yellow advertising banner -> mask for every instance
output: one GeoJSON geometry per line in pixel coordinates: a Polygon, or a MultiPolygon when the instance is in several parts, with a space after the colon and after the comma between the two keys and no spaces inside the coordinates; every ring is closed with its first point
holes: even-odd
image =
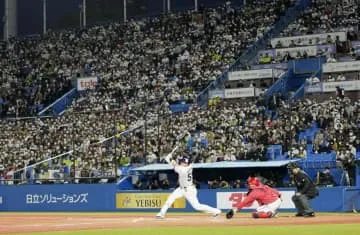
{"type": "MultiPolygon", "coordinates": [[[[119,209],[130,208],[128,209],[143,208],[161,208],[165,203],[167,199],[170,194],[168,193],[117,193],[116,196],[116,208],[119,209]]],[[[181,198],[176,200],[175,201],[171,207],[172,208],[184,208],[186,207],[186,203],[185,198],[181,198]]]]}

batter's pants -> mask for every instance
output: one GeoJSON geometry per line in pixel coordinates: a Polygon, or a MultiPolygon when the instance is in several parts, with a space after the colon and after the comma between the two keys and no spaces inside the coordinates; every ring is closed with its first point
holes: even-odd
{"type": "Polygon", "coordinates": [[[197,197],[197,189],[193,186],[192,186],[185,188],[181,188],[179,187],[174,191],[172,193],[168,198],[167,200],[161,209],[160,214],[158,215],[165,216],[166,213],[169,207],[173,204],[176,199],[183,197],[185,197],[187,200],[195,210],[201,211],[213,214],[214,215],[222,213],[219,209],[208,206],[209,205],[200,204],[197,197]]]}

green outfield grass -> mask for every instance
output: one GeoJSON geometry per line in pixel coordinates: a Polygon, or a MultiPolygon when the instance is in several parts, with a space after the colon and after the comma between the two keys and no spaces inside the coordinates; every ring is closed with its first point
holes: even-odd
{"type": "MultiPolygon", "coordinates": [[[[360,234],[360,224],[347,224],[343,225],[317,225],[295,226],[267,226],[257,227],[253,226],[239,227],[193,227],[155,228],[133,229],[102,230],[92,231],[81,231],[57,232],[35,233],[29,233],[33,235],[37,234],[42,235],[95,235],[97,234],[110,235],[120,234],[129,235],[190,235],[194,234],[199,235],[232,235],[236,234],[247,235],[268,235],[272,234],[281,235],[294,235],[298,234],[305,235],[336,235],[340,234],[349,235],[356,235],[360,234]]],[[[30,235],[28,233],[21,235],[30,235]]]]}

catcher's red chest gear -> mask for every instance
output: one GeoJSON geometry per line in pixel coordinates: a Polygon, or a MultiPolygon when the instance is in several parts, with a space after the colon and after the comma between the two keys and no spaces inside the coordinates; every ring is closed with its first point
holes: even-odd
{"type": "Polygon", "coordinates": [[[235,206],[236,208],[241,209],[244,207],[250,206],[254,201],[257,201],[259,205],[269,204],[274,202],[280,197],[280,193],[277,190],[265,185],[260,185],[260,186],[253,189],[251,191],[244,200],[239,203],[235,206]]]}

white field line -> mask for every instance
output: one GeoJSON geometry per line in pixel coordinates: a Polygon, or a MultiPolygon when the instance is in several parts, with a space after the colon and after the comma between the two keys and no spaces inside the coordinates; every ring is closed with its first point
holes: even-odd
{"type": "MultiPolygon", "coordinates": [[[[38,220],[38,219],[43,220],[56,220],[51,216],[34,216],[36,217],[32,216],[0,216],[0,221],[1,219],[1,218],[10,219],[18,220],[18,219],[35,220],[35,219],[38,220]]],[[[58,217],[57,218],[58,220],[58,217]]]]}
{"type": "MultiPolygon", "coordinates": [[[[17,228],[36,227],[49,226],[60,227],[72,227],[72,226],[76,227],[80,225],[95,225],[102,224],[100,225],[109,224],[117,224],[116,222],[112,221],[101,221],[97,222],[95,221],[93,222],[82,222],[66,223],[48,224],[41,223],[29,224],[23,224],[25,225],[19,224],[15,225],[11,225],[12,228],[17,228]]],[[[0,228],[9,228],[9,225],[0,225],[0,228]]]]}
{"type": "Polygon", "coordinates": [[[182,218],[165,218],[165,220],[170,221],[183,221],[186,219],[182,218]]]}
{"type": "MultiPolygon", "coordinates": [[[[130,222],[135,223],[142,221],[154,221],[157,219],[153,218],[144,218],[142,217],[130,220],[129,218],[107,219],[103,218],[95,219],[91,218],[87,219],[87,222],[78,222],[78,219],[74,218],[74,222],[70,224],[69,220],[72,218],[70,216],[66,222],[57,222],[45,224],[44,223],[22,224],[12,224],[11,227],[14,228],[38,227],[46,226],[63,227],[77,227],[80,225],[104,225],[117,224],[122,223],[122,224],[130,222]]],[[[167,221],[184,221],[184,218],[166,218],[167,221]]],[[[9,224],[0,224],[0,228],[9,228],[9,224]]]]}
{"type": "MultiPolygon", "coordinates": [[[[27,216],[22,217],[16,216],[17,217],[6,216],[8,217],[3,217],[7,219],[7,220],[11,219],[18,220],[28,220],[26,221],[33,220],[41,220],[52,221],[56,222],[60,220],[67,220],[86,221],[117,221],[128,220],[132,218],[134,217],[124,217],[126,216],[109,218],[103,217],[105,218],[89,217],[65,217],[65,216],[60,218],[58,217],[55,218],[51,217],[25,217],[27,216]]],[[[1,216],[0,218],[0,224],[1,222],[1,216]]]]}
{"type": "Polygon", "coordinates": [[[229,221],[231,220],[229,220],[218,218],[211,218],[210,221],[217,223],[223,223],[229,221]]]}
{"type": "Polygon", "coordinates": [[[144,221],[144,218],[142,217],[138,218],[134,219],[133,218],[132,223],[136,223],[140,221],[144,221]]]}
{"type": "MultiPolygon", "coordinates": [[[[89,227],[102,225],[106,226],[107,225],[121,224],[121,225],[129,223],[129,222],[136,223],[144,221],[159,221],[154,218],[147,217],[142,217],[133,219],[129,218],[87,218],[65,217],[63,221],[54,221],[51,223],[43,223],[21,224],[0,224],[0,229],[8,229],[10,225],[12,229],[21,228],[28,228],[30,227],[35,228],[39,228],[45,226],[52,226],[56,228],[64,228],[84,226],[89,226],[89,227]],[[71,219],[75,222],[70,222],[71,219]]],[[[163,220],[166,221],[185,221],[185,218],[176,218],[168,217],[163,220]]],[[[216,218],[210,218],[211,221],[217,223],[222,223],[227,220],[216,218]]]]}
{"type": "Polygon", "coordinates": [[[117,218],[89,218],[91,217],[87,218],[83,218],[85,217],[80,218],[72,217],[67,217],[66,220],[70,220],[83,221],[118,221],[116,222],[124,221],[128,221],[130,218],[121,217],[117,218]]]}

